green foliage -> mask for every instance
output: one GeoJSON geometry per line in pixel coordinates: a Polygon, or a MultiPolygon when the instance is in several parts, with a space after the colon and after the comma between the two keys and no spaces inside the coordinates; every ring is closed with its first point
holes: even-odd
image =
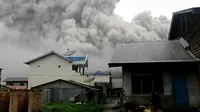
{"type": "Polygon", "coordinates": [[[91,103],[81,104],[82,105],[77,105],[73,103],[59,103],[47,104],[43,106],[43,110],[46,112],[101,112],[103,109],[103,104],[92,103],[91,101],[91,103]]]}

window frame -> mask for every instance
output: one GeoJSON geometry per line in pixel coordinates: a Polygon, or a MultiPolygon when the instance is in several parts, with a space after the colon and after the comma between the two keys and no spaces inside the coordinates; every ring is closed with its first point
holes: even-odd
{"type": "Polygon", "coordinates": [[[133,82],[130,84],[132,84],[131,87],[133,96],[134,95],[150,95],[151,93],[151,92],[155,90],[156,93],[157,92],[160,94],[164,94],[164,87],[163,83],[164,85],[163,74],[162,73],[158,74],[139,74],[131,75],[131,81],[134,81],[132,80],[134,76],[135,77],[139,77],[140,78],[136,78],[140,80],[140,85],[137,85],[140,87],[140,91],[138,94],[135,90],[135,93],[133,87],[133,82]],[[151,89],[152,91],[151,90],[148,94],[146,93],[144,94],[144,81],[143,77],[151,75],[151,89]],[[155,78],[157,75],[161,75],[162,81],[162,90],[158,92],[158,90],[156,90],[155,89],[155,84],[154,86],[155,80],[154,76],[155,78]]]}

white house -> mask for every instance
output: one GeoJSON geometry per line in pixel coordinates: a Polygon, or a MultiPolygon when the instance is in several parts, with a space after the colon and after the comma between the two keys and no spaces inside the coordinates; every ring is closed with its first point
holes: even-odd
{"type": "Polygon", "coordinates": [[[36,86],[49,82],[59,79],[68,80],[72,80],[77,82],[86,84],[87,83],[83,82],[87,77],[80,74],[84,74],[84,68],[88,66],[87,65],[88,61],[87,56],[84,58],[79,58],[79,60],[77,60],[77,58],[68,57],[64,57],[64,56],[59,54],[54,51],[52,51],[45,54],[25,62],[25,64],[29,65],[28,76],[28,89],[29,89],[36,86]],[[83,59],[81,62],[80,59],[83,59]],[[74,58],[74,62],[73,60],[74,58]]]}

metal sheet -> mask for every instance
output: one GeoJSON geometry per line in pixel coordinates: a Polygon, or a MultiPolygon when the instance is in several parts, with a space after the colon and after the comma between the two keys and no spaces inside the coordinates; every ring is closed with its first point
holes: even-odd
{"type": "Polygon", "coordinates": [[[110,63],[131,63],[154,62],[163,62],[178,61],[191,60],[195,60],[193,56],[185,50],[178,40],[173,40],[175,41],[158,41],[146,42],[142,42],[127,44],[117,44],[115,49],[113,57],[110,63]]]}

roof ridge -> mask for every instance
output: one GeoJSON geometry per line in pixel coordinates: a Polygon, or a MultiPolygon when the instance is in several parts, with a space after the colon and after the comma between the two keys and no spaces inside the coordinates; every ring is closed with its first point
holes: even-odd
{"type": "Polygon", "coordinates": [[[53,51],[50,51],[41,55],[34,58],[23,63],[27,64],[31,64],[30,63],[39,59],[47,56],[51,54],[54,54],[70,62],[71,64],[71,60],[68,59],[59,53],[55,51],[51,50],[53,51]]]}

